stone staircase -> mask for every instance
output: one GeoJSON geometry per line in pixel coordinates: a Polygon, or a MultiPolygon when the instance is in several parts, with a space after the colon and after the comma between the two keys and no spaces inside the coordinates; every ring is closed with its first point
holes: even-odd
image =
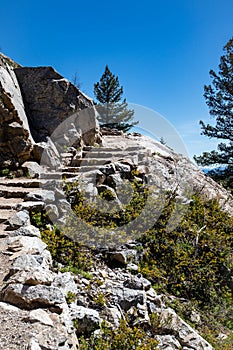
{"type": "Polygon", "coordinates": [[[148,162],[148,152],[145,147],[138,145],[136,141],[120,136],[104,136],[104,146],[100,147],[101,146],[87,146],[83,148],[82,158],[74,161],[71,160],[70,165],[66,166],[61,169],[63,176],[69,178],[67,177],[77,176],[81,173],[85,173],[91,171],[99,170],[102,166],[112,162],[129,159],[136,165],[146,165],[148,162]]]}
{"type": "Polygon", "coordinates": [[[8,221],[18,210],[23,209],[29,209],[42,204],[38,201],[32,202],[34,201],[25,200],[27,195],[35,193],[42,193],[43,191],[40,187],[44,186],[47,181],[40,179],[30,179],[21,177],[23,178],[6,179],[8,178],[0,178],[0,235],[5,236],[11,229],[9,225],[8,221]]]}
{"type": "Polygon", "coordinates": [[[70,154],[63,154],[64,165],[56,170],[43,167],[43,171],[38,178],[18,177],[11,179],[4,177],[0,177],[0,239],[8,236],[16,227],[11,225],[12,218],[21,210],[25,209],[28,211],[43,206],[44,202],[40,199],[47,190],[51,190],[55,192],[55,188],[61,188],[59,185],[65,181],[69,181],[84,176],[85,182],[91,182],[95,181],[97,172],[101,174],[100,170],[107,164],[112,162],[129,161],[133,164],[138,165],[146,163],[148,154],[146,149],[130,138],[122,136],[103,136],[103,146],[87,146],[82,149],[82,158],[72,163],[72,159],[70,159],[70,164],[67,165],[70,154]],[[38,198],[32,197],[36,194],[38,198]]]}
{"type": "Polygon", "coordinates": [[[55,170],[52,169],[40,174],[40,179],[51,180],[66,179],[73,178],[85,173],[97,171],[104,165],[124,159],[125,160],[130,159],[136,165],[146,165],[148,162],[148,150],[140,145],[135,140],[120,136],[104,136],[104,146],[85,146],[82,151],[82,155],[79,159],[72,158],[72,154],[68,152],[61,154],[62,162],[63,166],[55,170]]]}
{"type": "MultiPolygon", "coordinates": [[[[37,201],[35,202],[27,199],[27,195],[31,194],[46,191],[46,189],[55,189],[56,185],[56,182],[61,182],[67,179],[68,181],[83,175],[84,175],[87,180],[92,181],[96,174],[103,166],[112,162],[117,162],[121,160],[129,160],[137,166],[142,164],[145,165],[148,160],[148,153],[146,149],[138,144],[133,140],[120,136],[104,136],[104,146],[100,147],[88,146],[84,147],[82,153],[82,158],[72,163],[72,159],[70,165],[66,165],[67,161],[65,153],[63,158],[64,164],[61,168],[54,170],[45,169],[45,171],[39,175],[39,178],[33,179],[23,177],[14,179],[0,178],[0,235],[7,235],[9,229],[11,230],[8,223],[9,219],[19,210],[26,209],[30,210],[32,208],[40,205],[44,203],[37,201]]],[[[67,157],[70,157],[69,153],[67,157]]]]}

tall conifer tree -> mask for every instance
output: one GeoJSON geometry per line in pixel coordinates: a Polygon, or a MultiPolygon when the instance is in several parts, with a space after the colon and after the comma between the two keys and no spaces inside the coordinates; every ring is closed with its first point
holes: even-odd
{"type": "Polygon", "coordinates": [[[232,37],[224,47],[224,54],[220,59],[219,70],[218,74],[211,70],[209,75],[212,79],[212,84],[204,87],[204,96],[209,109],[210,115],[214,117],[216,121],[215,127],[209,124],[205,125],[204,121],[200,121],[202,129],[202,134],[207,136],[210,138],[216,138],[222,140],[218,145],[218,151],[205,152],[200,156],[194,156],[194,158],[198,164],[205,165],[212,165],[214,164],[223,166],[224,169],[210,172],[210,175],[217,180],[228,187],[233,188],[233,39],[232,37]]]}
{"type": "Polygon", "coordinates": [[[133,122],[134,111],[129,109],[125,98],[122,102],[121,100],[123,93],[123,87],[120,85],[118,77],[112,74],[107,64],[104,73],[100,79],[101,80],[94,85],[94,93],[97,100],[97,109],[99,113],[99,121],[102,126],[110,128],[116,128],[120,130],[127,131],[133,126],[137,124],[137,122],[133,122]]]}

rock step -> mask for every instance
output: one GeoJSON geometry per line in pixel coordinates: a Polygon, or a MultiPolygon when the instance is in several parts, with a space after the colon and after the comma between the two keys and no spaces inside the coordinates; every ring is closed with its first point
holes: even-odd
{"type": "Polygon", "coordinates": [[[112,153],[114,154],[120,152],[118,153],[125,152],[144,152],[148,150],[144,147],[135,145],[136,144],[129,145],[131,146],[126,145],[122,147],[94,147],[86,149],[85,148],[83,149],[84,153],[90,152],[90,153],[94,152],[101,153],[112,153]]]}
{"type": "Polygon", "coordinates": [[[20,198],[6,198],[0,197],[0,209],[6,209],[10,210],[15,209],[17,208],[18,204],[22,202],[22,199],[20,198]]]}
{"type": "Polygon", "coordinates": [[[23,201],[24,197],[29,193],[38,192],[38,188],[32,188],[14,187],[0,185],[0,199],[1,197],[10,198],[21,198],[21,201],[23,201]]]}
{"type": "Polygon", "coordinates": [[[121,158],[125,157],[134,156],[138,154],[138,152],[136,151],[128,151],[122,150],[114,152],[113,151],[109,152],[105,152],[105,150],[101,151],[98,151],[94,150],[90,152],[83,152],[83,158],[114,158],[118,157],[121,158]]]}
{"type": "Polygon", "coordinates": [[[8,220],[15,212],[14,210],[2,209],[0,209],[0,223],[3,223],[8,221],[8,220]]]}
{"type": "Polygon", "coordinates": [[[122,151],[122,148],[116,147],[100,147],[88,146],[84,146],[83,149],[84,154],[86,152],[94,151],[92,152],[118,152],[122,151]]]}
{"type": "Polygon", "coordinates": [[[79,162],[80,165],[78,165],[82,168],[83,166],[94,165],[105,165],[107,163],[111,162],[111,160],[107,160],[106,158],[96,158],[88,157],[86,158],[80,159],[79,162]]]}
{"type": "Polygon", "coordinates": [[[111,162],[121,161],[123,159],[129,159],[134,160],[137,164],[138,160],[138,155],[135,151],[134,155],[132,152],[131,154],[124,152],[124,153],[116,155],[117,156],[111,155],[111,157],[104,157],[104,155],[100,154],[96,157],[92,157],[92,153],[90,158],[88,155],[87,157],[76,160],[71,162],[71,166],[74,167],[81,167],[91,165],[101,165],[101,166],[111,162]]]}
{"type": "Polygon", "coordinates": [[[82,158],[78,160],[71,162],[71,166],[79,168],[80,167],[92,165],[103,165],[107,162],[110,162],[110,160],[108,160],[105,158],[93,158],[85,157],[87,158],[82,158]]]}
{"type": "Polygon", "coordinates": [[[76,174],[73,176],[76,176],[80,174],[80,173],[84,173],[95,170],[97,171],[100,167],[99,165],[91,165],[87,166],[75,167],[70,166],[62,169],[63,173],[62,174],[70,173],[71,174],[76,174]]]}
{"type": "Polygon", "coordinates": [[[44,202],[40,201],[29,201],[23,202],[21,201],[17,206],[17,210],[29,210],[27,211],[36,210],[41,210],[44,206],[44,202]]]}
{"type": "Polygon", "coordinates": [[[58,181],[63,179],[64,178],[69,178],[77,176],[78,171],[78,167],[77,169],[76,167],[77,171],[74,172],[74,170],[70,171],[68,171],[48,172],[40,174],[40,179],[49,180],[54,180],[58,181]]]}
{"type": "Polygon", "coordinates": [[[18,187],[29,188],[38,188],[42,185],[46,185],[46,180],[38,179],[27,179],[21,178],[23,179],[17,178],[13,179],[8,179],[0,180],[0,187],[1,185],[4,186],[18,187]]]}
{"type": "Polygon", "coordinates": [[[8,224],[2,223],[0,223],[0,238],[5,238],[3,237],[9,236],[7,235],[11,232],[7,231],[8,229],[8,224]]]}

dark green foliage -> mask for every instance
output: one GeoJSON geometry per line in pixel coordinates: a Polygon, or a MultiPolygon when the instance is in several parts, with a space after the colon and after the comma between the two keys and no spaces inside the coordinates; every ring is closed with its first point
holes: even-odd
{"type": "Polygon", "coordinates": [[[166,232],[166,224],[169,217],[169,209],[166,210],[152,229],[143,236],[141,240],[146,250],[145,255],[140,267],[141,272],[154,283],[154,287],[160,292],[172,294],[186,299],[190,301],[204,313],[206,318],[204,325],[209,329],[209,333],[213,335],[216,329],[216,324],[224,328],[233,330],[233,249],[233,238],[232,234],[233,218],[228,216],[226,213],[220,210],[216,200],[205,202],[195,195],[193,201],[190,205],[188,211],[180,225],[172,232],[166,232]],[[215,319],[215,324],[212,323],[211,319],[215,319]]]}
{"type": "MultiPolygon", "coordinates": [[[[226,166],[226,170],[219,170],[218,174],[214,174],[217,181],[219,174],[219,181],[223,178],[227,178],[228,174],[232,177],[233,173],[233,93],[233,38],[228,41],[224,48],[225,54],[220,58],[219,70],[218,74],[211,70],[210,75],[212,79],[212,85],[204,86],[204,96],[209,109],[210,115],[214,117],[216,121],[215,127],[209,124],[205,125],[203,121],[200,121],[202,129],[202,134],[207,136],[210,138],[215,138],[226,141],[219,143],[218,150],[219,151],[205,152],[199,157],[195,156],[194,158],[198,164],[205,165],[219,164],[226,166]]],[[[224,184],[232,188],[231,183],[224,184]]]]}
{"type": "Polygon", "coordinates": [[[61,232],[59,228],[48,226],[49,220],[46,214],[42,211],[43,212],[31,212],[31,220],[32,224],[40,228],[41,236],[42,239],[47,245],[52,257],[55,264],[59,263],[65,266],[61,272],[70,271],[76,274],[79,273],[83,275],[87,278],[92,277],[87,272],[92,266],[92,255],[90,251],[85,250],[76,242],[71,239],[61,232]]]}
{"type": "Polygon", "coordinates": [[[227,214],[220,210],[216,201],[203,202],[200,198],[195,196],[183,221],[173,232],[166,232],[166,221],[170,218],[163,214],[157,222],[152,230],[142,237],[142,241],[147,248],[147,253],[144,260],[141,265],[142,272],[147,274],[155,283],[159,283],[159,288],[165,288],[170,293],[190,299],[197,299],[201,305],[214,305],[220,297],[229,292],[233,293],[233,285],[231,282],[233,263],[232,247],[233,243],[232,231],[233,221],[227,214]],[[150,276],[150,270],[155,274],[150,276]]]}
{"type": "Polygon", "coordinates": [[[94,90],[95,96],[100,103],[104,104],[106,103],[110,104],[111,103],[115,103],[120,101],[123,93],[123,88],[119,83],[119,78],[112,74],[112,73],[108,67],[108,65],[106,65],[104,74],[102,76],[100,80],[101,81],[94,84],[94,90]]]}
{"type": "Polygon", "coordinates": [[[120,130],[127,131],[133,126],[137,124],[137,122],[132,122],[134,111],[127,108],[128,106],[126,100],[121,101],[122,96],[124,87],[120,86],[118,77],[112,74],[107,65],[105,71],[100,80],[100,81],[94,84],[94,93],[97,100],[100,104],[97,104],[98,116],[100,124],[105,127],[112,128],[116,128],[120,130]]]}
{"type": "Polygon", "coordinates": [[[0,176],[7,176],[10,172],[11,171],[7,168],[3,168],[5,169],[0,170],[0,176]]]}
{"type": "Polygon", "coordinates": [[[66,300],[67,304],[71,304],[71,303],[75,302],[76,294],[70,291],[69,290],[66,296],[66,300]]]}
{"type": "Polygon", "coordinates": [[[54,261],[58,262],[69,268],[67,269],[75,274],[84,272],[89,270],[92,266],[92,255],[90,251],[85,250],[81,248],[79,244],[71,239],[65,235],[58,229],[54,228],[55,229],[45,229],[41,231],[41,236],[44,242],[48,245],[48,249],[50,252],[54,261]]]}
{"type": "Polygon", "coordinates": [[[231,191],[231,194],[233,194],[233,166],[230,165],[226,167],[226,169],[221,170],[215,169],[208,171],[208,175],[217,182],[230,191],[231,191]]]}

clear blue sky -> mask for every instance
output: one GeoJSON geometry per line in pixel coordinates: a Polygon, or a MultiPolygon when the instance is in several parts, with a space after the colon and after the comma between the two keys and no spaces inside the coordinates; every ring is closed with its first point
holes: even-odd
{"type": "Polygon", "coordinates": [[[223,46],[233,35],[233,0],[155,0],[133,1],[129,0],[107,1],[77,1],[69,0],[65,1],[43,0],[38,1],[20,0],[2,1],[0,8],[1,33],[0,42],[2,52],[25,66],[51,65],[66,78],[72,79],[76,71],[82,84],[82,90],[93,98],[93,84],[98,81],[107,63],[114,74],[118,75],[128,101],[156,110],[171,122],[182,136],[190,155],[199,154],[206,150],[211,150],[216,143],[200,135],[199,119],[209,121],[208,112],[203,96],[203,85],[209,83],[209,69],[217,69],[223,46]]]}

